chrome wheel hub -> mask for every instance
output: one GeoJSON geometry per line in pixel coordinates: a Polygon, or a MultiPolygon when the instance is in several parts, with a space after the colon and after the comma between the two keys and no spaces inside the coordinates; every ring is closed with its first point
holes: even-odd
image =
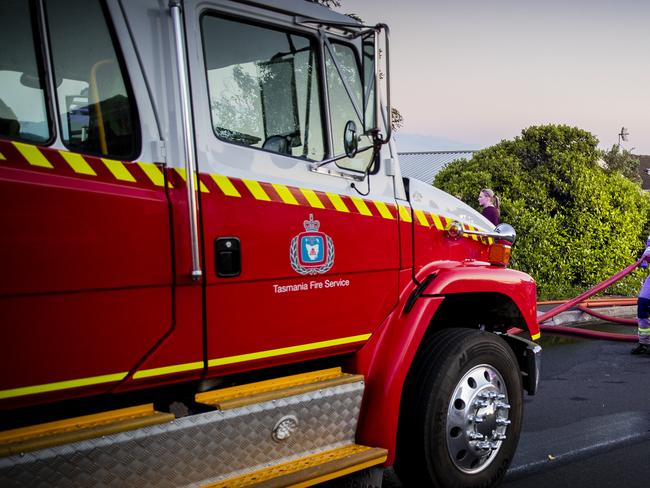
{"type": "Polygon", "coordinates": [[[482,471],[492,462],[506,437],[507,428],[510,423],[507,387],[503,378],[495,368],[485,363],[474,367],[465,374],[458,383],[452,395],[447,412],[446,435],[448,452],[452,461],[458,469],[466,473],[476,473],[482,471]]]}

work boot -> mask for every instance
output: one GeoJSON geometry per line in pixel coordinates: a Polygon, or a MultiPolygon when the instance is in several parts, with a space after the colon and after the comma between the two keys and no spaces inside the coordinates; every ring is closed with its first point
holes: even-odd
{"type": "Polygon", "coordinates": [[[631,350],[631,354],[634,355],[639,355],[644,354],[650,351],[650,347],[648,345],[639,343],[635,348],[631,350]]]}

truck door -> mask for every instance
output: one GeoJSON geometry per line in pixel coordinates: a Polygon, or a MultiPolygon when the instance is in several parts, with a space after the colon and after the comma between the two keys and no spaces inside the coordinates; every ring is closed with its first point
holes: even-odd
{"type": "Polygon", "coordinates": [[[120,42],[127,42],[124,52],[134,51],[125,38],[117,43],[116,28],[104,3],[94,0],[47,0],[40,2],[9,0],[1,2],[0,61],[0,254],[2,262],[0,277],[0,372],[0,402],[27,403],[105,391],[122,381],[171,326],[172,268],[168,204],[162,167],[153,163],[150,140],[158,140],[154,125],[145,122],[152,114],[141,77],[121,54],[120,42]]]}
{"type": "Polygon", "coordinates": [[[298,355],[307,359],[353,350],[365,342],[396,304],[399,261],[397,214],[392,183],[376,160],[369,176],[363,175],[373,151],[323,164],[319,173],[311,170],[329,157],[344,155],[343,132],[350,119],[362,130],[364,98],[359,47],[332,33],[324,46],[315,29],[297,25],[293,16],[241,6],[235,18],[201,2],[201,10],[190,10],[186,3],[189,60],[198,161],[205,264],[208,368],[228,371],[280,363],[298,355]]]}

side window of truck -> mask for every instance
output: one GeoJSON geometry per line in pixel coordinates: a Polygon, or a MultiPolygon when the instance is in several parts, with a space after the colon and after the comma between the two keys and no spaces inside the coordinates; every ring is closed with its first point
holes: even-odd
{"type": "Polygon", "coordinates": [[[325,157],[323,130],[321,118],[320,89],[318,70],[318,58],[315,42],[304,36],[209,15],[202,17],[202,31],[211,116],[214,133],[218,138],[229,142],[319,162],[325,157]]]}
{"type": "Polygon", "coordinates": [[[63,143],[72,151],[121,159],[133,159],[139,153],[139,142],[135,104],[104,13],[98,0],[46,0],[45,11],[51,49],[52,71],[56,87],[56,98],[63,143]]]}
{"type": "MultiPolygon", "coordinates": [[[[359,133],[363,132],[364,124],[364,104],[363,87],[356,56],[352,47],[337,43],[331,43],[326,51],[326,62],[327,78],[332,125],[332,137],[335,155],[345,154],[343,138],[346,123],[351,120],[355,123],[359,133]]],[[[340,167],[356,171],[364,171],[368,166],[373,152],[367,151],[359,154],[354,158],[345,158],[335,162],[340,167]]],[[[372,139],[368,136],[363,136],[359,142],[359,148],[372,145],[372,139]]]]}
{"type": "Polygon", "coordinates": [[[51,136],[46,104],[44,75],[38,61],[36,34],[38,27],[32,20],[36,17],[30,11],[31,2],[22,0],[3,0],[0,4],[0,72],[0,136],[35,143],[47,142],[51,136]]]}

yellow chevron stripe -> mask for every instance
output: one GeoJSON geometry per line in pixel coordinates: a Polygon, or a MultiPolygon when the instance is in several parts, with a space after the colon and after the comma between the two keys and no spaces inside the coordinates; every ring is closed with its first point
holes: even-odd
{"type": "Polygon", "coordinates": [[[228,177],[222,175],[214,174],[209,174],[213,180],[224,194],[224,195],[232,197],[241,197],[241,195],[232,183],[228,177]]]}
{"type": "Polygon", "coordinates": [[[248,361],[265,358],[306,351],[365,341],[370,338],[371,334],[360,335],[318,342],[276,349],[257,352],[234,356],[212,359],[208,361],[208,367],[211,367],[248,361]]]}
{"type": "Polygon", "coordinates": [[[0,151],[0,160],[6,160],[6,158],[0,151]]]}
{"type": "Polygon", "coordinates": [[[417,208],[414,212],[417,218],[420,225],[428,227],[430,226],[429,222],[426,217],[423,211],[421,210],[417,210],[417,208]]]}
{"type": "MultiPolygon", "coordinates": [[[[479,240],[479,236],[475,235],[471,234],[473,235],[468,235],[469,238],[470,236],[473,240],[477,241],[479,240]]],[[[470,230],[475,231],[476,229],[475,227],[471,225],[467,225],[469,231],[470,230]]]]}
{"type": "Polygon", "coordinates": [[[326,194],[336,209],[337,210],[343,212],[349,213],[349,210],[339,195],[334,193],[326,192],[326,194]]]}
{"type": "Polygon", "coordinates": [[[96,176],[95,172],[92,168],[80,154],[73,153],[65,151],[59,151],[59,153],[76,173],[81,174],[96,176]]]}
{"type": "Polygon", "coordinates": [[[444,227],[441,220],[440,220],[439,216],[436,215],[432,213],[430,213],[431,218],[432,217],[434,224],[437,229],[441,231],[444,230],[444,227]]]}
{"type": "Polygon", "coordinates": [[[367,216],[372,216],[372,213],[366,204],[364,200],[358,197],[356,197],[352,196],[351,199],[360,214],[367,216]]]}
{"type": "Polygon", "coordinates": [[[154,164],[150,163],[146,163],[140,162],[138,164],[145,174],[147,175],[154,185],[158,186],[163,187],[165,182],[163,172],[154,164]]]}
{"type": "Polygon", "coordinates": [[[258,181],[243,179],[242,180],[248,189],[253,195],[257,200],[267,201],[271,201],[270,197],[266,193],[258,181]]]}
{"type": "Polygon", "coordinates": [[[163,367],[149,369],[138,371],[133,375],[134,380],[135,379],[145,378],[170,374],[181,372],[196,370],[203,368],[204,362],[200,361],[196,362],[182,364],[163,367]]]}
{"type": "Polygon", "coordinates": [[[53,166],[40,151],[36,146],[22,143],[18,142],[13,142],[13,144],[28,162],[30,165],[40,167],[49,168],[53,168],[53,166]]]}
{"type": "Polygon", "coordinates": [[[122,162],[114,160],[103,158],[101,160],[117,180],[121,181],[136,182],[136,180],[133,176],[128,170],[122,162]]]}
{"type": "Polygon", "coordinates": [[[311,207],[321,209],[325,208],[323,204],[316,193],[312,190],[308,189],[301,189],[300,190],[307,200],[311,207]]]}
{"type": "Polygon", "coordinates": [[[375,206],[378,210],[381,216],[386,219],[390,219],[393,220],[394,218],[391,213],[383,202],[379,201],[373,201],[373,202],[375,206]]]}
{"type": "MultiPolygon", "coordinates": [[[[200,192],[205,193],[210,193],[209,190],[202,181],[198,178],[196,173],[194,173],[194,179],[195,185],[198,185],[199,189],[200,192]]],[[[184,168],[175,168],[175,169],[180,176],[181,176],[184,181],[187,181],[187,177],[186,172],[184,168]]]]}
{"type": "Polygon", "coordinates": [[[541,333],[538,333],[531,336],[532,341],[533,340],[536,340],[540,338],[541,337],[541,333]]]}
{"type": "Polygon", "coordinates": [[[127,372],[118,373],[58,382],[11,389],[0,391],[0,399],[4,399],[40,393],[55,391],[65,389],[119,381],[126,377],[127,372]]]}
{"type": "Polygon", "coordinates": [[[284,185],[278,184],[272,184],[273,187],[282,199],[284,203],[292,205],[299,205],[298,201],[295,198],[288,188],[284,185]]]}
{"type": "Polygon", "coordinates": [[[399,213],[401,220],[408,223],[412,222],[410,210],[405,207],[400,205],[398,205],[399,213]]]}

